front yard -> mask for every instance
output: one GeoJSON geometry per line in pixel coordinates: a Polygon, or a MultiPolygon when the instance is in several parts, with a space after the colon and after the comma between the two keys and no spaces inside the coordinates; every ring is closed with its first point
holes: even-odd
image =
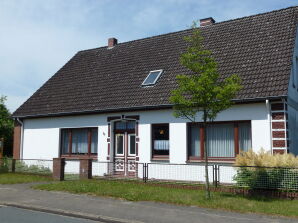
{"type": "Polygon", "coordinates": [[[22,183],[41,182],[47,182],[52,180],[51,176],[44,176],[28,174],[8,173],[1,173],[0,176],[0,184],[18,184],[22,183]]]}
{"type": "Polygon", "coordinates": [[[63,191],[72,193],[111,197],[123,199],[131,201],[150,201],[170,203],[182,205],[193,205],[201,207],[222,209],[241,212],[249,212],[294,217],[298,217],[298,200],[285,200],[262,197],[245,197],[228,193],[216,192],[212,192],[212,200],[206,200],[204,194],[204,190],[197,190],[173,188],[167,188],[165,187],[147,184],[142,184],[131,181],[97,180],[80,180],[76,181],[70,181],[58,182],[33,186],[34,189],[53,191],[63,191]]]}

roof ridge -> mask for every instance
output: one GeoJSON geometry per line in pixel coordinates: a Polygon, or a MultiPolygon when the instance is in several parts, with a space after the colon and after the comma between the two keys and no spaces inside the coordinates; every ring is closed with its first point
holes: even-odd
{"type": "MultiPolygon", "coordinates": [[[[279,9],[274,10],[272,11],[259,13],[252,15],[242,17],[228,20],[223,21],[216,23],[215,22],[212,26],[225,23],[229,22],[233,22],[235,21],[244,19],[252,17],[262,16],[267,14],[276,13],[282,11],[290,10],[291,9],[298,8],[298,6],[290,6],[290,7],[279,9]]],[[[207,27],[209,27],[208,25],[207,27]]]]}
{"type": "MultiPolygon", "coordinates": [[[[223,21],[212,24],[212,26],[200,27],[198,27],[199,29],[204,28],[208,28],[216,26],[230,22],[233,22],[239,20],[246,19],[252,17],[260,16],[264,15],[278,12],[283,11],[289,10],[291,9],[298,8],[298,6],[290,6],[290,7],[279,9],[267,12],[264,12],[252,15],[242,17],[228,20],[223,21]]],[[[187,28],[189,29],[184,29],[182,30],[170,32],[152,36],[142,38],[133,40],[130,40],[125,42],[121,42],[116,45],[116,46],[119,45],[127,44],[132,42],[141,41],[152,38],[155,38],[168,35],[172,35],[178,33],[185,32],[190,30],[193,28],[187,28]]],[[[102,46],[100,47],[93,48],[77,51],[80,52],[93,51],[98,50],[103,48],[107,48],[107,46],[102,46]]]]}

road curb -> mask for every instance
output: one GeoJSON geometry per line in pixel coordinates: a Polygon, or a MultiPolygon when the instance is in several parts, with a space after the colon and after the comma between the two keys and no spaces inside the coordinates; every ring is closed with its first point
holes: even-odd
{"type": "Polygon", "coordinates": [[[106,216],[90,214],[88,213],[78,212],[68,211],[60,209],[47,208],[40,206],[36,206],[23,204],[15,203],[0,203],[0,206],[5,206],[18,208],[42,212],[59,215],[84,219],[96,221],[103,223],[144,223],[140,221],[129,220],[114,218],[106,216]]]}

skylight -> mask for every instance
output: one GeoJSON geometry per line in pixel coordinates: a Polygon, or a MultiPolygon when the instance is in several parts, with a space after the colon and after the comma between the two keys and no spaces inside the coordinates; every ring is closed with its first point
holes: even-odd
{"type": "Polygon", "coordinates": [[[160,76],[162,74],[163,70],[153,70],[155,71],[150,71],[150,72],[142,84],[142,86],[145,86],[154,85],[160,76]]]}

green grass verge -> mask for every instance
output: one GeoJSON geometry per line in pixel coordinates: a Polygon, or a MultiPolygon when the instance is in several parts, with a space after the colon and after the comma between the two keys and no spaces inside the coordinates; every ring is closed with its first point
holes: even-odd
{"type": "Polygon", "coordinates": [[[134,182],[103,180],[81,180],[77,181],[67,181],[55,183],[38,185],[34,185],[33,188],[37,189],[53,191],[64,191],[72,193],[112,197],[124,199],[131,201],[150,201],[170,203],[182,205],[193,205],[201,207],[222,209],[241,212],[249,212],[294,217],[298,217],[298,200],[285,200],[262,197],[244,197],[239,195],[235,195],[227,193],[217,192],[212,192],[212,200],[206,200],[204,196],[204,191],[200,190],[196,190],[172,188],[167,188],[160,186],[155,186],[148,184],[139,184],[134,182]]]}
{"type": "Polygon", "coordinates": [[[45,182],[53,180],[51,178],[51,177],[37,175],[27,174],[9,173],[1,173],[0,176],[0,184],[18,184],[22,183],[39,182],[45,182]]]}

